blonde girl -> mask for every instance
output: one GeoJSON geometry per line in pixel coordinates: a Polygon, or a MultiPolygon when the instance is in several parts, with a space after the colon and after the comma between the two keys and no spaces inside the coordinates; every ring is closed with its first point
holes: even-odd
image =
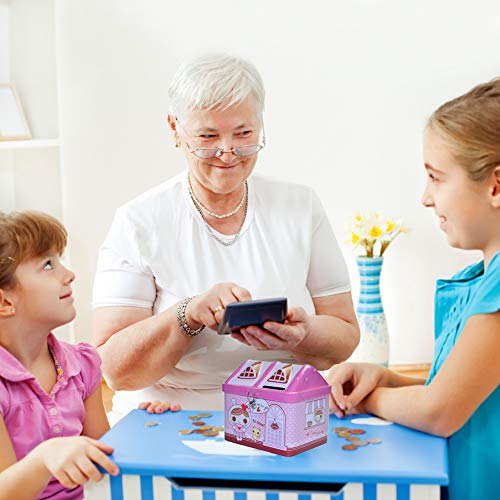
{"type": "Polygon", "coordinates": [[[450,279],[438,280],[435,301],[435,359],[427,381],[399,375],[385,368],[373,365],[344,363],[335,366],[329,377],[332,388],[331,407],[339,416],[345,411],[368,412],[409,427],[449,438],[450,485],[447,493],[451,499],[498,498],[498,474],[500,470],[500,178],[500,78],[490,82],[479,85],[464,95],[447,102],[434,112],[427,124],[424,141],[424,161],[428,179],[422,200],[424,206],[433,209],[450,246],[466,250],[477,249],[482,251],[484,260],[462,270],[450,279]]]}

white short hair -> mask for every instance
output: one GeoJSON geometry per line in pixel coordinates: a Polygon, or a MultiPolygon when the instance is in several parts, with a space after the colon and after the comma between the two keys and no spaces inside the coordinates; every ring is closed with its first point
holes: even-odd
{"type": "Polygon", "coordinates": [[[185,63],[178,69],[169,88],[170,112],[175,118],[179,118],[186,112],[194,110],[205,110],[217,108],[226,109],[231,106],[240,104],[250,96],[255,98],[258,106],[257,113],[260,115],[264,108],[265,93],[262,80],[259,73],[253,64],[244,59],[223,54],[224,55],[206,55],[185,63]]]}

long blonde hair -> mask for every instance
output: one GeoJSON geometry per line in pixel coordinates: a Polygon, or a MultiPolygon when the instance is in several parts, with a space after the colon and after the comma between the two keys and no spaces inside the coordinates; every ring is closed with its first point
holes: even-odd
{"type": "Polygon", "coordinates": [[[500,165],[500,78],[496,78],[489,82],[478,85],[465,94],[447,102],[438,108],[429,119],[427,128],[439,134],[449,146],[452,153],[458,162],[466,171],[470,179],[480,182],[488,178],[494,169],[500,165]]]}

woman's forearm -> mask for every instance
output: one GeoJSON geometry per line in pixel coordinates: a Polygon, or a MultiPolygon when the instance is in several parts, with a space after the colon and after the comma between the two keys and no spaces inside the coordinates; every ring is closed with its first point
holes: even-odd
{"type": "Polygon", "coordinates": [[[113,334],[105,343],[98,347],[98,351],[102,359],[102,370],[109,385],[116,390],[137,390],[151,385],[168,373],[177,363],[179,362],[193,340],[181,332],[177,322],[177,306],[175,305],[163,312],[152,316],[131,325],[113,334]]]}
{"type": "Polygon", "coordinates": [[[311,323],[310,332],[302,342],[291,353],[299,363],[306,363],[316,367],[317,369],[324,370],[328,369],[335,364],[345,360],[350,356],[356,347],[359,341],[359,328],[357,324],[351,323],[330,315],[313,315],[310,319],[311,323]]]}

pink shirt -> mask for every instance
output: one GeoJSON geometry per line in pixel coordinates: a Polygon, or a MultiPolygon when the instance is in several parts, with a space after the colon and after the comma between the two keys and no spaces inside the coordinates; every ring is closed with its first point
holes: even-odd
{"type": "MultiPolygon", "coordinates": [[[[74,345],[57,340],[52,333],[48,338],[48,345],[52,348],[55,358],[62,369],[50,394],[46,393],[32,374],[7,350],[0,346],[0,412],[3,417],[18,460],[20,460],[40,443],[53,437],[68,436],[80,436],[85,415],[84,400],[94,392],[101,380],[100,359],[95,348],[85,343],[74,345]]],[[[53,477],[39,498],[63,499],[68,500],[83,498],[83,486],[70,491],[66,489],[53,477]]]]}

